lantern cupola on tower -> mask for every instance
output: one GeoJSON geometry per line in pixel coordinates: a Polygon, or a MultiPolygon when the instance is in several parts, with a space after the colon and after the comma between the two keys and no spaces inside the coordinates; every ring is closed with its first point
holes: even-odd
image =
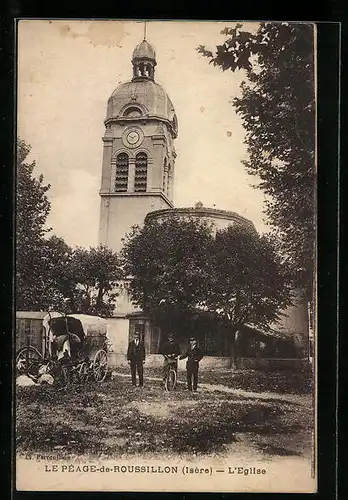
{"type": "Polygon", "coordinates": [[[156,63],[156,57],[155,52],[152,46],[144,39],[141,43],[136,46],[133,52],[132,60],[133,70],[133,76],[132,81],[140,81],[148,79],[154,80],[154,75],[156,63]]]}

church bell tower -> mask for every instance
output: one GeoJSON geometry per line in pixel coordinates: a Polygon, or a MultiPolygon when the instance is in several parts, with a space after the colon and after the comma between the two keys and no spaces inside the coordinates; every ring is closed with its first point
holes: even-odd
{"type": "Polygon", "coordinates": [[[166,92],[155,80],[156,55],[152,46],[144,39],[134,50],[132,59],[133,75],[132,80],[117,87],[108,100],[104,137],[102,174],[100,194],[101,198],[99,242],[118,252],[122,249],[122,239],[134,224],[142,225],[146,215],[151,211],[173,207],[173,192],[175,154],[174,141],[178,133],[177,119],[173,105],[166,92]]]}

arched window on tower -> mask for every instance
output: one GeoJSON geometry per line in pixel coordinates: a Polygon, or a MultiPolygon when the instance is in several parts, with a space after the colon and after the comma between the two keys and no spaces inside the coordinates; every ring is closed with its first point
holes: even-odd
{"type": "Polygon", "coordinates": [[[123,116],[128,117],[138,117],[142,116],[142,112],[141,109],[135,106],[130,106],[132,107],[129,107],[124,111],[123,116]]]}
{"type": "Polygon", "coordinates": [[[129,159],[127,153],[120,153],[117,157],[116,162],[116,166],[115,189],[116,192],[127,192],[128,185],[129,163],[129,159]]]}
{"type": "Polygon", "coordinates": [[[136,155],[135,164],[135,169],[134,192],[146,192],[147,186],[147,173],[148,161],[146,153],[141,152],[136,155]]]}
{"type": "Polygon", "coordinates": [[[139,68],[140,76],[143,76],[141,77],[145,76],[145,66],[143,62],[142,61],[139,65],[139,68]]]}

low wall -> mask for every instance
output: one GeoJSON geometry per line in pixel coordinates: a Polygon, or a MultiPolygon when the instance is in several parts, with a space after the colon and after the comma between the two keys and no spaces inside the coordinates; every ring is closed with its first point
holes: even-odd
{"type": "MultiPolygon", "coordinates": [[[[109,362],[110,368],[115,369],[118,367],[123,367],[128,366],[127,358],[125,353],[109,353],[109,362]]],[[[163,367],[163,356],[159,354],[152,354],[147,356],[146,357],[145,367],[163,367]]],[[[179,361],[178,368],[181,369],[185,369],[185,364],[184,360],[179,361]]]]}
{"type": "Polygon", "coordinates": [[[206,356],[201,360],[200,365],[200,369],[213,370],[217,368],[218,369],[224,368],[227,369],[230,367],[230,359],[231,358],[227,357],[206,356]]]}
{"type": "MultiPolygon", "coordinates": [[[[214,369],[214,367],[221,368],[229,368],[229,358],[223,358],[210,356],[204,358],[200,363],[200,369],[214,369]]],[[[110,352],[109,355],[109,362],[110,368],[115,369],[118,367],[124,367],[128,365],[126,354],[122,353],[114,353],[110,352]]],[[[160,354],[151,354],[146,357],[145,367],[163,367],[163,356],[160,354]]],[[[186,359],[178,361],[178,370],[186,370],[186,359]]]]}
{"type": "Polygon", "coordinates": [[[295,358],[292,359],[288,358],[268,358],[270,359],[262,358],[241,358],[238,362],[238,368],[243,369],[267,371],[298,371],[309,370],[311,369],[311,365],[307,359],[303,359],[295,358]]]}
{"type": "MultiPolygon", "coordinates": [[[[297,371],[310,370],[311,366],[308,360],[300,359],[266,359],[244,358],[239,358],[237,369],[269,371],[297,371]]],[[[230,367],[230,357],[225,357],[205,356],[200,363],[200,370],[229,369],[230,367]]],[[[109,364],[111,369],[117,369],[117,367],[123,367],[128,366],[128,364],[125,353],[109,353],[109,364]]],[[[159,354],[151,354],[146,357],[145,367],[163,367],[163,356],[159,354]]],[[[186,359],[178,361],[178,370],[186,370],[186,359]]]]}

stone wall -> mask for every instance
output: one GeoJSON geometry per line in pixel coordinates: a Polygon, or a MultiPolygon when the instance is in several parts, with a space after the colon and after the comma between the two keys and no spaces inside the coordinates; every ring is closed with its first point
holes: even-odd
{"type": "Polygon", "coordinates": [[[116,354],[119,356],[125,355],[127,353],[128,343],[129,320],[123,317],[107,319],[107,336],[109,343],[109,351],[111,358],[116,356],[116,354]]]}

